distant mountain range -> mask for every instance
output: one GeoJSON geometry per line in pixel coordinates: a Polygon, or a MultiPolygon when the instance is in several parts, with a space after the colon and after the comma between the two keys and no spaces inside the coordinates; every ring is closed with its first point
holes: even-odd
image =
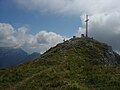
{"type": "Polygon", "coordinates": [[[31,60],[36,57],[40,55],[39,53],[34,53],[29,55],[29,54],[20,48],[16,48],[6,47],[0,47],[0,67],[8,67],[17,65],[25,62],[31,60]]]}

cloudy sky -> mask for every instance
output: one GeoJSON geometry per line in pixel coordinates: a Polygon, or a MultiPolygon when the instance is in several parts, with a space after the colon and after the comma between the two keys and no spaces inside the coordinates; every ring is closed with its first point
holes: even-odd
{"type": "Polygon", "coordinates": [[[80,36],[80,34],[85,32],[85,25],[84,21],[85,19],[85,15],[88,14],[90,19],[89,24],[89,35],[94,38],[103,42],[105,42],[112,46],[115,51],[120,52],[120,4],[120,0],[0,0],[0,47],[20,47],[27,51],[27,52],[31,53],[35,51],[39,52],[43,52],[53,46],[60,42],[62,42],[64,38],[69,38],[73,36],[73,35],[80,36]]]}

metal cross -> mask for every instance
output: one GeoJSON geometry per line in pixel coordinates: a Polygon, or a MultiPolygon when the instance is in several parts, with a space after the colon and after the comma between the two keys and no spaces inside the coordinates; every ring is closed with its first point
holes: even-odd
{"type": "Polygon", "coordinates": [[[88,37],[88,24],[89,18],[88,20],[88,15],[86,15],[86,21],[85,19],[86,25],[86,37],[88,37]]]}

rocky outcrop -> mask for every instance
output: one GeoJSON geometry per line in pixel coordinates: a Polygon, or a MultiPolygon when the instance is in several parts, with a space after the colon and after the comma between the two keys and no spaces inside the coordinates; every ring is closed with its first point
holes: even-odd
{"type": "Polygon", "coordinates": [[[107,49],[104,53],[104,60],[106,64],[118,65],[118,63],[117,60],[118,62],[116,55],[117,54],[113,51],[111,46],[108,46],[108,51],[107,49]]]}

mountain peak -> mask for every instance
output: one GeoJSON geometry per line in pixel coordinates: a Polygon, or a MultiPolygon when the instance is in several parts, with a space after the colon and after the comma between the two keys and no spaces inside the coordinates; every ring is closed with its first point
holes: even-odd
{"type": "Polygon", "coordinates": [[[69,55],[69,53],[73,53],[73,55],[77,56],[84,59],[85,60],[92,64],[109,64],[116,65],[118,64],[117,60],[118,62],[119,55],[112,50],[112,47],[104,43],[102,43],[92,38],[84,37],[80,38],[73,38],[57,45],[56,46],[51,48],[42,55],[43,56],[50,56],[57,53],[59,55],[62,57],[63,55],[63,57],[67,54],[68,57],[69,55]]]}
{"type": "Polygon", "coordinates": [[[43,54],[39,56],[31,61],[24,64],[18,65],[17,67],[6,69],[1,69],[0,72],[0,89],[2,90],[6,89],[25,90],[31,89],[44,90],[119,90],[120,88],[120,77],[119,75],[120,71],[120,67],[118,66],[120,61],[120,56],[113,51],[111,46],[106,45],[108,44],[102,43],[92,38],[81,37],[83,38],[73,38],[57,45],[56,46],[51,48],[43,54]]]}

